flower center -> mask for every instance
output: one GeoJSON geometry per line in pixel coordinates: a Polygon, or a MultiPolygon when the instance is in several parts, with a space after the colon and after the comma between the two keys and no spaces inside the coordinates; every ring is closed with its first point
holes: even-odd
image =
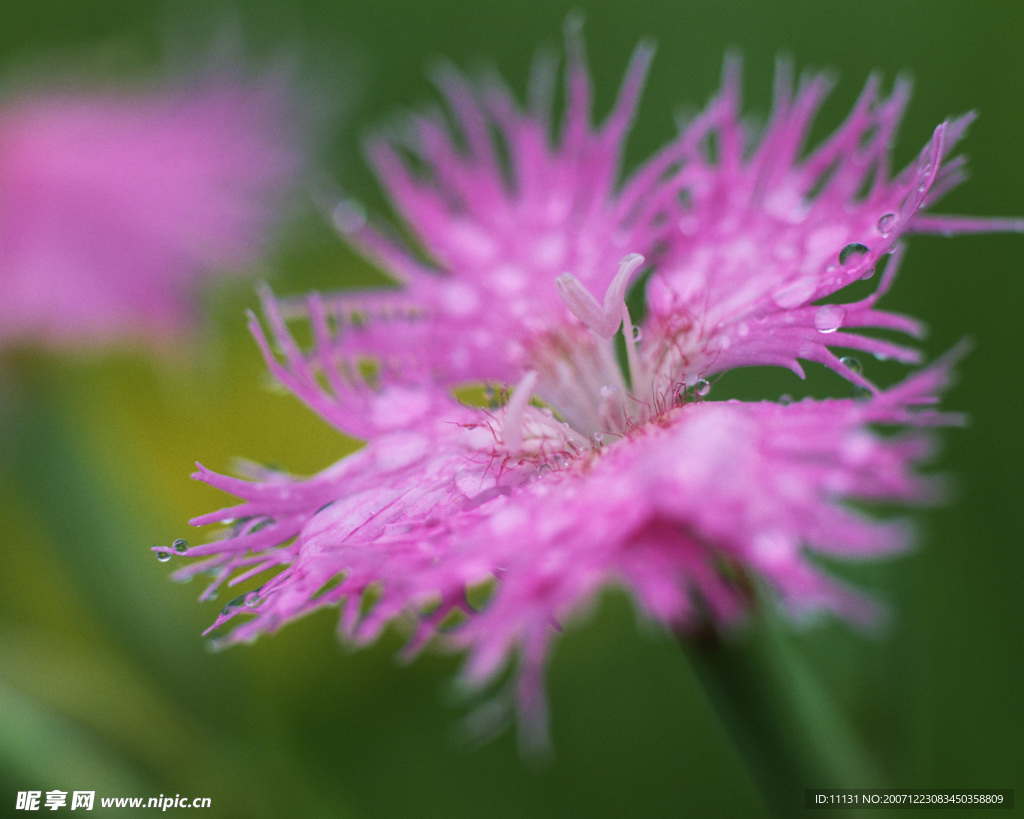
{"type": "Polygon", "coordinates": [[[625,300],[626,290],[645,260],[637,253],[624,258],[601,303],[570,273],[563,274],[555,282],[565,306],[585,325],[563,326],[535,340],[534,366],[514,389],[500,422],[500,435],[506,449],[512,454],[554,463],[600,449],[657,419],[685,401],[687,383],[680,375],[686,367],[679,334],[658,333],[658,338],[643,342],[640,328],[632,323],[625,300]],[[624,343],[623,365],[616,354],[615,335],[621,331],[624,343]],[[530,403],[536,397],[543,406],[530,403]]]}

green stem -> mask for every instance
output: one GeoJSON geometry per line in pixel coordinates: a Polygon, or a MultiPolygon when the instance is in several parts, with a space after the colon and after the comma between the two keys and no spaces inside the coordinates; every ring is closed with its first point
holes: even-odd
{"type": "Polygon", "coordinates": [[[722,721],[759,782],[773,812],[786,816],[802,811],[806,788],[881,787],[883,781],[874,763],[797,650],[790,637],[769,614],[763,612],[751,621],[749,633],[741,640],[730,642],[715,634],[695,640],[682,635],[680,639],[692,665],[722,721]]]}

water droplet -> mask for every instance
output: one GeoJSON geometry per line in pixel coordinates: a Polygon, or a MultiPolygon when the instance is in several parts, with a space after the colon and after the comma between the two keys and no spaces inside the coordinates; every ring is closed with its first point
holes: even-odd
{"type": "MultiPolygon", "coordinates": [[[[264,517],[255,520],[250,526],[246,534],[252,535],[270,526],[275,522],[273,518],[269,517],[264,517]]],[[[316,511],[318,513],[332,504],[332,502],[325,505],[316,511]]]]}
{"type": "Polygon", "coordinates": [[[818,281],[813,277],[801,277],[785,283],[772,291],[771,297],[777,306],[783,309],[791,309],[801,306],[813,297],[817,289],[818,281]]]}
{"type": "Polygon", "coordinates": [[[172,557],[171,553],[167,552],[156,552],[157,559],[161,562],[165,562],[169,561],[172,557]]]}
{"type": "Polygon", "coordinates": [[[239,608],[245,603],[247,595],[243,594],[233,599],[226,604],[221,611],[221,615],[225,616],[229,615],[239,608]]]}
{"type": "Polygon", "coordinates": [[[633,339],[637,341],[641,340],[643,335],[642,330],[639,326],[632,326],[632,335],[633,339]]]}
{"type": "Polygon", "coordinates": [[[560,470],[565,468],[569,464],[569,460],[563,453],[557,453],[552,457],[551,461],[555,468],[560,470]]]}
{"type": "Polygon", "coordinates": [[[175,551],[182,554],[188,551],[188,544],[186,540],[182,539],[177,539],[171,544],[175,551]]]}
{"type": "Polygon", "coordinates": [[[826,334],[835,332],[841,327],[845,316],[845,310],[842,306],[829,304],[821,306],[816,312],[814,318],[814,324],[816,329],[820,332],[826,334]]]}
{"type": "Polygon", "coordinates": [[[599,432],[592,432],[589,437],[591,447],[596,450],[601,448],[603,441],[603,433],[599,432]]]}
{"type": "Polygon", "coordinates": [[[852,372],[856,374],[862,374],[862,366],[859,360],[851,356],[846,356],[839,359],[840,363],[852,372]]]}
{"type": "Polygon", "coordinates": [[[700,225],[700,221],[695,215],[687,214],[679,219],[678,226],[681,233],[687,236],[693,236],[699,231],[700,225]]]}
{"type": "Polygon", "coordinates": [[[261,602],[261,598],[258,592],[254,591],[249,593],[245,596],[245,605],[249,607],[255,607],[261,602]]]}
{"type": "Polygon", "coordinates": [[[878,232],[883,236],[888,236],[893,230],[895,228],[898,221],[898,216],[894,213],[887,213],[880,217],[877,223],[878,232]]]}
{"type": "Polygon", "coordinates": [[[334,208],[333,217],[335,224],[341,232],[347,234],[356,232],[362,229],[366,223],[366,212],[361,203],[353,199],[347,199],[339,202],[334,208]]]}
{"type": "Polygon", "coordinates": [[[853,242],[848,244],[841,250],[838,258],[841,266],[848,269],[857,266],[861,260],[869,251],[868,247],[860,243],[853,242]]]}
{"type": "Polygon", "coordinates": [[[872,393],[870,389],[855,384],[852,391],[852,396],[855,400],[862,401],[872,398],[872,393]]]}
{"type": "Polygon", "coordinates": [[[783,394],[778,399],[779,403],[786,406],[792,404],[793,400],[792,396],[789,394],[783,394]]]}
{"type": "Polygon", "coordinates": [[[860,277],[861,280],[867,280],[871,278],[874,274],[876,270],[875,265],[868,265],[862,273],[860,277]]]}
{"type": "Polygon", "coordinates": [[[698,396],[704,397],[710,392],[711,388],[710,382],[703,378],[697,380],[694,385],[694,393],[698,396]]]}

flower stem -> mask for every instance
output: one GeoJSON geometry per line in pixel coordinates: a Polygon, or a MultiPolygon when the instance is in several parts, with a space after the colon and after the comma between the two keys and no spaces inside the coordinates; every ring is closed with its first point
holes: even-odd
{"type": "Polygon", "coordinates": [[[680,640],[695,672],[707,692],[713,706],[755,776],[773,812],[788,816],[802,810],[806,788],[882,787],[882,777],[875,764],[815,676],[809,670],[792,641],[772,616],[764,612],[753,620],[745,640],[732,642],[714,633],[696,638],[680,634],[680,640]]]}

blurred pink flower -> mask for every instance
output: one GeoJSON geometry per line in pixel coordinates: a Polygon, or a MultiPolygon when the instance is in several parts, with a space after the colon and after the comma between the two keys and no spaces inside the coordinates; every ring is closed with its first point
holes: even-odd
{"type": "Polygon", "coordinates": [[[75,92],[56,91],[12,97],[0,105],[0,346],[23,341],[59,348],[98,346],[127,339],[158,340],[187,328],[195,319],[197,289],[207,278],[246,266],[259,258],[282,195],[294,183],[299,164],[283,91],[275,82],[246,81],[225,72],[198,84],[147,90],[92,89],[75,92]]]}
{"type": "MultiPolygon", "coordinates": [[[[341,633],[355,644],[373,641],[392,620],[412,624],[411,653],[431,639],[468,652],[467,680],[481,687],[517,657],[516,702],[534,736],[545,729],[542,671],[560,623],[583,609],[607,583],[625,587],[643,612],[679,631],[733,624],[750,608],[756,584],[796,618],[821,609],[867,623],[876,615],[871,603],[826,575],[814,556],[856,559],[893,552],[908,543],[904,523],[876,520],[849,507],[847,500],[922,501],[932,492],[913,470],[930,448],[923,431],[881,434],[875,424],[920,427],[958,420],[931,408],[947,380],[949,357],[881,392],[831,346],[916,362],[915,349],[854,332],[869,327],[915,334],[918,322],[875,307],[893,278],[905,233],[1020,228],[1019,224],[926,215],[931,202],[960,179],[962,162],[947,158],[967,119],[942,123],[915,162],[892,177],[889,148],[908,93],[902,82],[886,97],[872,79],[845,124],[808,156],[800,152],[812,118],[828,89],[824,77],[806,77],[793,95],[788,66],[780,68],[774,112],[758,139],[740,120],[738,66],[728,62],[722,92],[668,145],[621,182],[619,159],[652,51],[638,48],[611,114],[594,128],[581,42],[570,35],[565,121],[552,142],[554,68],[538,62],[525,111],[496,83],[476,90],[450,68],[439,77],[457,131],[440,115],[417,117],[408,130],[371,143],[380,178],[423,256],[345,203],[335,213],[344,235],[399,282],[396,288],[285,304],[309,320],[312,344],[303,350],[289,331],[280,304],[264,296],[270,339],[254,317],[251,325],[273,375],[339,430],[367,439],[365,448],[308,480],[254,467],[246,481],[201,469],[196,477],[241,498],[241,504],[193,520],[195,525],[231,524],[224,537],[187,551],[200,560],[178,571],[179,579],[211,571],[216,579],[204,595],[269,572],[274,576],[227,605],[213,627],[250,615],[225,640],[247,640],[321,607],[341,605],[341,633]],[[710,377],[732,367],[766,364],[801,370],[798,359],[823,362],[860,387],[867,397],[780,404],[709,400],[710,377]],[[821,301],[885,265],[872,296],[842,304],[821,301]],[[484,384],[489,404],[465,406],[452,390],[484,384]],[[631,286],[643,290],[646,315],[635,322],[624,299],[631,286]]],[[[164,560],[176,549],[156,547],[164,560]]]]}

